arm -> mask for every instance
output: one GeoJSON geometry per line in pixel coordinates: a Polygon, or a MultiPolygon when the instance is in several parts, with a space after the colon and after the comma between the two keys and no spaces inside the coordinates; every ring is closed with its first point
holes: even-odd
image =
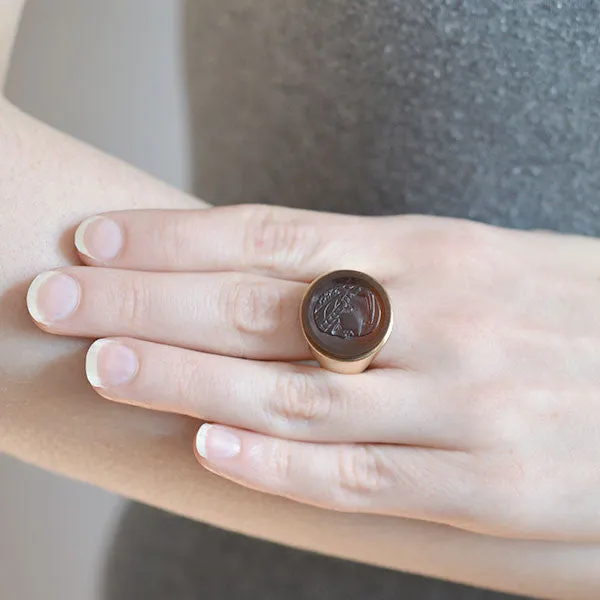
{"type": "MultiPolygon", "coordinates": [[[[327,512],[249,491],[207,473],[198,467],[190,448],[198,422],[184,417],[155,413],[104,401],[93,392],[84,378],[85,342],[50,337],[37,330],[27,316],[24,299],[28,283],[39,271],[77,261],[72,246],[73,226],[91,214],[125,208],[198,208],[198,201],[49,128],[1,100],[0,115],[0,450],[32,463],[199,520],[290,545],[375,564],[490,587],[551,598],[594,598],[600,585],[596,569],[600,555],[597,547],[498,540],[423,522],[327,512]]],[[[8,0],[0,9],[2,64],[6,64],[13,30],[4,24],[16,24],[22,2],[8,0]]]]}

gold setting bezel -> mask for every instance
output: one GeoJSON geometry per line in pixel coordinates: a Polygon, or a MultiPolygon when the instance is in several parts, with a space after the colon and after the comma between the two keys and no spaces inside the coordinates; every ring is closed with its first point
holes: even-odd
{"type": "Polygon", "coordinates": [[[388,341],[393,329],[393,311],[390,298],[383,285],[371,276],[363,272],[350,269],[336,269],[319,276],[310,283],[303,296],[299,308],[301,328],[304,337],[314,358],[323,368],[337,373],[348,374],[358,374],[366,370],[388,341]],[[329,354],[321,349],[312,341],[304,319],[304,307],[316,286],[324,279],[339,272],[353,273],[358,277],[364,279],[377,290],[385,305],[384,309],[389,315],[389,323],[381,340],[376,346],[367,352],[351,358],[342,358],[329,354]]]}

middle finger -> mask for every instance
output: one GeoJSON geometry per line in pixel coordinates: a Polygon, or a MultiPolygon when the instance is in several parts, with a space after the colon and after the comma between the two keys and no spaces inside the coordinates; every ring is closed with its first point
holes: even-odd
{"type": "Polygon", "coordinates": [[[30,313],[41,328],[55,334],[73,336],[96,337],[127,336],[200,351],[261,360],[304,360],[310,358],[309,350],[301,332],[298,309],[306,284],[241,273],[158,273],[74,267],[40,274],[31,284],[27,299],[30,313]]]}

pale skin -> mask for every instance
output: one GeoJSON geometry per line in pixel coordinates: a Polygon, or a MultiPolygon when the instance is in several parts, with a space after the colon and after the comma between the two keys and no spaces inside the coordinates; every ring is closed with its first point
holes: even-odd
{"type": "MultiPolygon", "coordinates": [[[[410,219],[394,234],[399,244],[407,230],[414,250],[402,252],[391,267],[378,258],[352,265],[381,278],[394,296],[397,319],[394,337],[368,377],[395,378],[392,395],[368,399],[402,412],[398,430],[384,430],[385,417],[368,425],[369,439],[341,437],[353,431],[364,436],[366,417],[347,412],[349,422],[323,420],[320,433],[310,405],[308,424],[292,418],[260,422],[272,369],[289,368],[289,360],[308,357],[294,327],[284,348],[273,331],[237,333],[227,339],[227,322],[198,322],[198,334],[187,338],[192,303],[183,301],[164,317],[174,320],[163,332],[144,330],[143,310],[127,314],[128,295],[134,281],[164,269],[123,252],[102,269],[64,266],[80,262],[72,242],[75,225],[96,213],[131,220],[131,227],[157,215],[118,213],[124,209],[190,209],[204,206],[198,201],[50,129],[3,101],[0,108],[1,287],[0,318],[0,448],[14,456],[190,517],[287,544],[380,565],[543,598],[596,598],[600,589],[597,499],[598,483],[593,467],[598,410],[594,405],[596,353],[594,344],[597,240],[490,230],[475,233],[462,223],[446,223],[420,250],[415,247],[424,221],[410,219]],[[120,392],[104,389],[101,393],[136,403],[135,386],[150,383],[141,378],[156,350],[187,354],[189,367],[208,360],[215,376],[227,360],[264,371],[266,381],[247,391],[244,404],[254,411],[217,414],[236,390],[202,388],[208,382],[198,378],[190,403],[164,379],[159,408],[194,416],[179,416],[101,400],[83,374],[88,341],[59,338],[36,330],[27,314],[24,296],[36,273],[58,268],[77,277],[83,299],[72,316],[43,328],[71,336],[116,337],[140,351],[138,376],[120,392]],[[251,442],[267,445],[277,438],[290,449],[303,441],[315,449],[332,436],[335,443],[374,443],[376,433],[392,451],[401,442],[411,454],[426,446],[423,457],[444,453],[472,459],[471,480],[456,482],[442,466],[403,482],[410,494],[391,494],[393,502],[366,504],[375,494],[355,494],[365,505],[340,506],[329,499],[266,486],[264,481],[251,480],[245,450],[251,442]],[[212,469],[266,491],[345,510],[332,512],[246,489],[199,468],[191,449],[201,420],[255,430],[253,441],[242,440],[242,454],[210,465],[212,469]],[[492,393],[459,394],[450,367],[472,391],[474,374],[503,373],[492,393]],[[471,310],[455,301],[441,321],[417,319],[428,305],[438,315],[442,301],[470,297],[471,310]],[[110,298],[93,293],[93,286],[110,276],[122,278],[110,298]],[[467,517],[459,500],[469,490],[483,495],[467,517]],[[444,418],[456,419],[450,429],[462,427],[458,449],[440,424],[444,418]],[[474,398],[495,409],[493,422],[474,410],[474,398]],[[95,298],[104,313],[101,320],[84,311],[87,299],[95,298]],[[419,375],[436,379],[441,395],[416,384],[419,375]],[[533,369],[547,393],[536,397],[527,374],[533,369]],[[424,274],[416,268],[422,259],[440,275],[419,281],[424,274]],[[520,302],[503,303],[501,290],[518,289],[520,302]],[[542,511],[531,518],[531,504],[537,492],[543,492],[542,511]],[[524,396],[526,411],[501,412],[524,396]],[[566,510],[573,501],[556,491],[575,495],[579,510],[566,510]],[[525,317],[534,317],[523,345],[525,317]],[[474,424],[490,429],[477,440],[474,424]],[[458,274],[464,279],[461,288],[451,286],[458,274]],[[475,480],[478,465],[488,480],[475,480]],[[411,369],[399,368],[408,357],[411,369]],[[428,282],[427,294],[416,294],[428,282]],[[280,368],[266,360],[279,359],[280,368]]],[[[311,275],[332,265],[299,260],[288,250],[280,254],[285,268],[276,274],[268,263],[249,268],[250,256],[231,255],[226,270],[247,277],[268,276],[288,290],[280,305],[287,307],[311,275]],[[288,270],[296,264],[307,270],[297,276],[288,270]]],[[[228,258],[200,251],[200,236],[186,236],[189,247],[166,247],[172,270],[191,272],[169,274],[189,296],[213,281],[217,267],[207,261],[228,258]]],[[[21,2],[2,3],[0,23],[16,23],[21,2]]],[[[156,311],[179,298],[164,294],[145,296],[156,311]]],[[[304,473],[314,493],[324,480],[318,473],[304,473]]],[[[7,49],[14,30],[4,30],[0,48],[7,49]]],[[[285,251],[288,235],[272,236],[285,251]]],[[[383,239],[368,244],[374,253],[383,247],[383,239]]],[[[168,228],[178,214],[159,219],[168,228]]],[[[141,239],[128,248],[148,248],[141,239]]],[[[372,226],[393,229],[375,219],[372,226]]],[[[225,219],[223,227],[241,225],[225,219]]],[[[199,210],[194,218],[209,219],[199,210]]]]}

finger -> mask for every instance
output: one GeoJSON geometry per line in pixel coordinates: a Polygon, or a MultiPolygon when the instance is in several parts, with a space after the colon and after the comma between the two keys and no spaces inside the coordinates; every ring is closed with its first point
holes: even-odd
{"type": "Polygon", "coordinates": [[[138,272],[115,269],[92,269],[84,267],[74,267],[41,274],[33,281],[28,294],[28,305],[31,314],[40,326],[52,333],[71,336],[102,337],[119,335],[143,339],[210,352],[260,359],[303,360],[311,356],[301,332],[298,309],[305,288],[303,284],[244,274],[222,273],[160,273],[138,272]]]}
{"type": "Polygon", "coordinates": [[[334,510],[383,514],[445,522],[462,517],[473,500],[473,488],[468,467],[468,454],[442,450],[384,445],[318,444],[283,440],[235,428],[204,423],[196,436],[195,453],[200,463],[211,471],[253,489],[334,510]]]}
{"type": "MultiPolygon", "coordinates": [[[[82,223],[76,232],[75,243],[83,261],[92,265],[104,265],[117,268],[162,271],[245,271],[307,282],[326,271],[343,268],[367,269],[372,275],[382,277],[389,273],[385,258],[389,253],[388,233],[393,234],[381,219],[331,214],[277,207],[243,205],[188,211],[147,210],[115,212],[89,219],[82,223]],[[381,225],[376,229],[372,225],[376,222],[381,225]]],[[[399,225],[394,228],[393,235],[398,236],[401,229],[399,225]]]]}
{"type": "Polygon", "coordinates": [[[302,440],[384,442],[446,447],[463,447],[465,432],[460,415],[427,384],[425,377],[399,373],[391,369],[377,369],[358,375],[341,375],[310,366],[252,361],[201,353],[137,340],[120,338],[99,340],[90,347],[86,363],[87,378],[100,394],[108,399],[135,404],[151,409],[181,414],[262,432],[279,437],[302,440]]]}

